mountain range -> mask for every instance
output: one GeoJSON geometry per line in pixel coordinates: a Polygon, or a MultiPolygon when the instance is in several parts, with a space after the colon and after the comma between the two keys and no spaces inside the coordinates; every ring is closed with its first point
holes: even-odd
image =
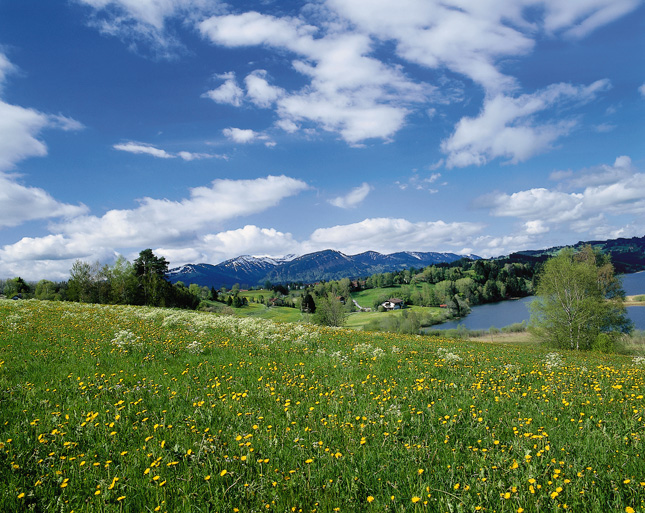
{"type": "Polygon", "coordinates": [[[479,259],[476,255],[459,255],[452,253],[424,252],[399,252],[386,255],[372,251],[350,256],[336,250],[326,250],[300,256],[290,255],[279,258],[243,255],[216,265],[202,263],[198,264],[187,264],[170,270],[167,275],[170,282],[175,283],[180,281],[187,285],[194,283],[198,285],[219,288],[223,286],[230,288],[236,283],[245,288],[262,285],[268,280],[273,284],[282,284],[292,282],[312,283],[323,280],[338,280],[344,278],[355,278],[366,277],[373,274],[397,271],[412,268],[420,269],[430,265],[453,262],[462,258],[479,259]]]}
{"type": "Polygon", "coordinates": [[[544,261],[565,247],[571,247],[579,250],[582,246],[589,245],[600,252],[611,256],[611,260],[617,273],[630,273],[645,270],[645,237],[633,237],[631,238],[621,238],[606,240],[580,241],[570,246],[558,246],[540,250],[526,250],[511,254],[509,257],[514,260],[535,260],[544,261]]]}
{"type": "MultiPolygon", "coordinates": [[[[187,285],[194,283],[203,286],[219,288],[223,286],[230,288],[236,283],[245,288],[262,285],[268,280],[273,284],[282,284],[292,282],[312,283],[323,280],[336,280],[344,278],[359,278],[378,273],[390,272],[413,268],[417,269],[436,264],[451,263],[463,258],[480,259],[477,255],[459,255],[452,253],[426,252],[402,252],[387,254],[370,251],[355,255],[349,255],[333,250],[325,250],[300,256],[288,255],[280,258],[243,255],[216,265],[202,263],[198,264],[187,264],[170,270],[166,276],[173,283],[180,281],[187,285]]],[[[645,270],[645,237],[611,239],[604,241],[580,241],[570,247],[577,248],[588,244],[602,252],[610,255],[616,271],[620,273],[627,273],[645,270]]],[[[544,261],[566,246],[557,246],[545,249],[520,251],[501,258],[520,261],[544,261]]]]}

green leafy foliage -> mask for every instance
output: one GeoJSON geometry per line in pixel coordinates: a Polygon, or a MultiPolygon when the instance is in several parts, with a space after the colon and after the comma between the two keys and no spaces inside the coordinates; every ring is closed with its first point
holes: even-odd
{"type": "Polygon", "coordinates": [[[538,299],[531,304],[532,315],[531,320],[532,331],[542,339],[557,347],[579,350],[593,349],[594,345],[604,351],[610,347],[618,334],[630,332],[631,328],[623,303],[624,293],[620,282],[614,273],[613,267],[608,257],[594,250],[589,246],[585,246],[579,251],[567,248],[546,262],[538,283],[538,299]]]}

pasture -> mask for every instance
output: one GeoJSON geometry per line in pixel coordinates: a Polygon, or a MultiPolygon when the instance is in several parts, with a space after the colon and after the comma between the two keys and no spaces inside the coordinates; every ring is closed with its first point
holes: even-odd
{"type": "Polygon", "coordinates": [[[0,301],[0,511],[127,512],[258,512],[409,511],[446,512],[641,511],[645,505],[645,401],[645,358],[566,352],[522,345],[468,342],[277,323],[267,320],[163,309],[31,301],[0,301]]]}

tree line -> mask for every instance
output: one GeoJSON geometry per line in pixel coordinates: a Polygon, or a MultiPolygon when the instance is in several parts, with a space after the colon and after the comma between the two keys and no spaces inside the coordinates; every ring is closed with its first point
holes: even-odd
{"type": "Polygon", "coordinates": [[[118,257],[113,265],[101,265],[99,261],[92,263],[80,260],[75,261],[70,271],[69,281],[57,282],[41,280],[35,284],[29,284],[19,277],[1,283],[3,294],[7,297],[34,298],[44,300],[62,300],[87,303],[140,305],[173,307],[195,309],[201,301],[201,289],[197,292],[194,288],[190,289],[181,283],[173,285],[167,280],[168,264],[164,257],[157,257],[150,248],[140,252],[138,258],[130,262],[122,256],[118,257]]]}

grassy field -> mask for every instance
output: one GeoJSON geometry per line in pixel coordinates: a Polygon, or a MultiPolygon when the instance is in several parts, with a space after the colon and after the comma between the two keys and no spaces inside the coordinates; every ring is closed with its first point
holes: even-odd
{"type": "Polygon", "coordinates": [[[372,308],[375,301],[381,296],[386,295],[390,298],[397,297],[397,293],[401,290],[402,286],[392,286],[394,287],[382,288],[377,288],[365,289],[360,291],[352,292],[352,298],[358,302],[362,308],[372,308]]]}
{"type": "Polygon", "coordinates": [[[383,319],[384,317],[391,316],[399,317],[405,314],[403,312],[415,312],[425,319],[431,316],[439,317],[442,313],[442,309],[435,307],[426,307],[408,306],[404,310],[400,310],[385,312],[353,312],[348,315],[346,320],[345,327],[353,329],[362,329],[371,321],[375,319],[383,319]]]}
{"type": "Polygon", "coordinates": [[[645,358],[555,352],[530,345],[456,341],[423,337],[368,333],[200,313],[147,308],[0,300],[0,511],[73,512],[252,512],[410,511],[447,512],[642,511],[645,506],[644,410],[645,358]]]}

